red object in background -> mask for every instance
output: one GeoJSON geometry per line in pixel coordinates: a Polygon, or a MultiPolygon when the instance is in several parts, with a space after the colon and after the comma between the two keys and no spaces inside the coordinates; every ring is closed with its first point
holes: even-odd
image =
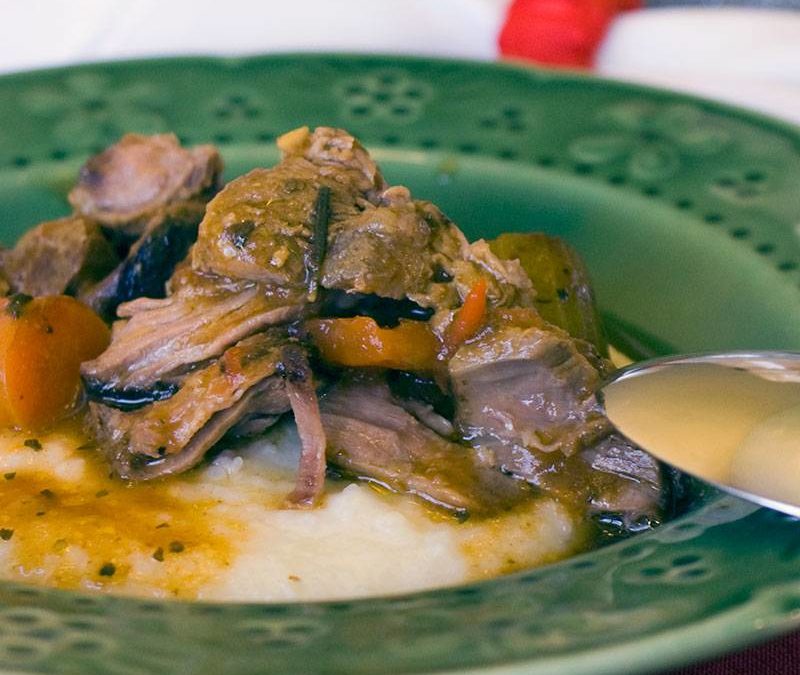
{"type": "Polygon", "coordinates": [[[501,55],[528,59],[547,65],[566,67],[589,68],[593,66],[595,54],[615,15],[621,11],[640,8],[642,0],[514,0],[510,6],[499,39],[501,55]]]}

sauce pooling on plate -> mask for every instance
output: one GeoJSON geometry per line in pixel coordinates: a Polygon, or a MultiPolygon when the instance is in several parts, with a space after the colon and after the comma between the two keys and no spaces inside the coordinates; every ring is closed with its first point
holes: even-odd
{"type": "Polygon", "coordinates": [[[320,600],[404,592],[473,581],[559,560],[586,547],[588,534],[577,513],[550,498],[533,499],[496,518],[461,523],[439,511],[396,494],[341,480],[328,480],[325,503],[313,510],[283,510],[286,491],[291,486],[298,453],[297,431],[291,423],[280,424],[268,440],[221,452],[205,467],[167,480],[133,483],[113,477],[74,419],[33,437],[27,432],[0,430],[0,579],[70,589],[150,597],[236,601],[320,600]]]}
{"type": "Polygon", "coordinates": [[[109,476],[104,464],[74,419],[34,438],[28,433],[0,430],[0,540],[5,545],[0,553],[0,576],[72,589],[136,591],[147,595],[192,598],[230,563],[236,551],[235,537],[222,535],[237,528],[238,524],[219,510],[211,493],[194,500],[185,500],[165,482],[130,484],[109,476]]]}

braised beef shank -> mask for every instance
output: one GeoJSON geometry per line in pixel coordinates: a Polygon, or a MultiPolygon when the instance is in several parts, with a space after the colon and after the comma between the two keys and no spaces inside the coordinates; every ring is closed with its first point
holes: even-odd
{"type": "Polygon", "coordinates": [[[388,185],[374,161],[354,137],[340,129],[298,129],[279,138],[282,161],[272,168],[257,168],[220,188],[221,158],[211,145],[185,149],[169,134],[148,137],[130,134],[86,163],[70,196],[75,215],[39,225],[3,256],[4,273],[12,289],[33,294],[73,292],[114,321],[110,348],[82,367],[92,429],[115,471],[125,479],[146,480],[191,469],[224,437],[265,432],[281,415],[293,412],[303,446],[296,487],[289,504],[310,507],[321,499],[328,463],[341,473],[421,498],[463,516],[498,514],[545,493],[594,518],[605,532],[622,535],[652,526],[664,517],[666,485],[659,463],[614,433],[595,395],[610,366],[597,352],[604,350],[589,287],[572,252],[548,238],[510,239],[494,243],[502,258],[483,240],[471,242],[433,203],[415,200],[406,188],[388,185]],[[425,321],[443,349],[426,373],[338,367],[321,361],[303,327],[304,320],[319,316],[371,316],[382,326],[396,326],[399,321],[425,321]],[[454,344],[448,331],[475,285],[485,288],[486,316],[479,329],[454,344]],[[566,282],[565,297],[579,292],[580,321],[560,327],[549,322],[576,314],[569,308],[547,314],[546,306],[566,282]],[[571,265],[536,272],[551,250],[571,265]],[[512,248],[518,240],[539,247],[520,264],[512,248]]]}

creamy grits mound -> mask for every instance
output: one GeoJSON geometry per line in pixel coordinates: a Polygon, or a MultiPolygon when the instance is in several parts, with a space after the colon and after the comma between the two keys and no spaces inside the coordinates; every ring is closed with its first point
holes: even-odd
{"type": "Polygon", "coordinates": [[[460,521],[406,496],[396,495],[364,483],[330,479],[322,507],[310,510],[285,509],[284,499],[294,484],[299,442],[292,422],[284,422],[267,439],[223,451],[189,474],[133,485],[113,478],[95,446],[73,425],[35,436],[11,431],[0,432],[0,579],[58,587],[152,597],[238,601],[324,600],[395,594],[463,583],[555,561],[585,548],[588,534],[578,517],[550,498],[533,499],[514,510],[494,518],[460,521]]]}

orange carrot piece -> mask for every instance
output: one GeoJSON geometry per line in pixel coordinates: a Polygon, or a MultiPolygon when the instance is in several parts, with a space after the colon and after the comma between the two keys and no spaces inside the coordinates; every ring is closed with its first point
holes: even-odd
{"type": "Polygon", "coordinates": [[[451,353],[462,344],[472,337],[481,329],[485,322],[487,306],[487,282],[485,277],[480,277],[467,294],[462,305],[456,312],[451,323],[446,327],[444,341],[447,352],[451,353]]]}
{"type": "Polygon", "coordinates": [[[372,318],[360,316],[351,318],[316,319],[305,322],[308,334],[323,360],[335,365],[353,367],[376,367],[423,372],[433,369],[440,345],[427,323],[403,320],[395,328],[381,328],[372,318]]]}
{"type": "Polygon", "coordinates": [[[71,411],[78,400],[80,389],[79,367],[82,362],[98,356],[107,346],[110,340],[110,333],[103,321],[89,308],[73,298],[65,296],[45,296],[32,299],[18,295],[0,300],[0,425],[31,429],[38,429],[50,425],[71,411]]]}

